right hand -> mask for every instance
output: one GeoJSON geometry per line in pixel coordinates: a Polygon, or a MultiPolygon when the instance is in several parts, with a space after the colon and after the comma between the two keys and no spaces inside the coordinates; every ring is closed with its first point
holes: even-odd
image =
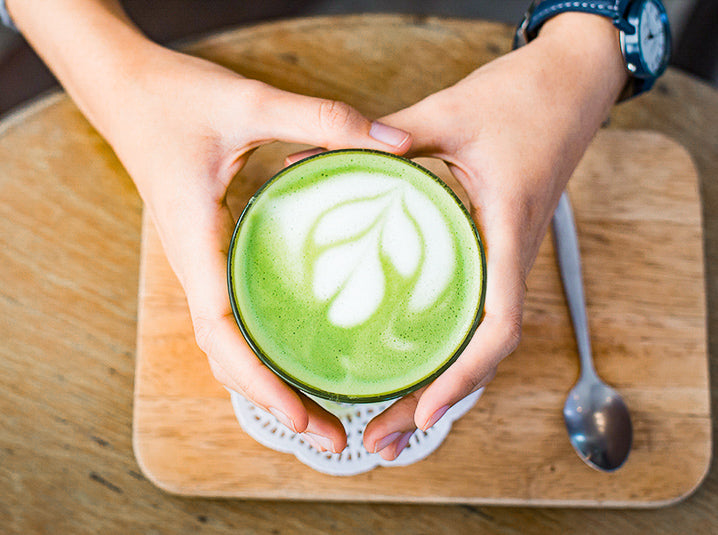
{"type": "Polygon", "coordinates": [[[402,155],[412,144],[408,133],[367,119],[345,103],[293,94],[243,77],[216,64],[167,49],[149,41],[125,14],[118,0],[6,0],[14,22],[51,69],[84,114],[112,146],[135,183],[157,228],[168,258],[186,293],[198,344],[206,354],[216,379],[276,415],[283,423],[323,449],[341,452],[347,441],[340,421],[288,386],[258,360],[245,341],[233,319],[227,292],[225,269],[234,220],[225,201],[228,185],[257,146],[277,140],[307,144],[332,149],[351,147],[372,148],[402,155]]]}

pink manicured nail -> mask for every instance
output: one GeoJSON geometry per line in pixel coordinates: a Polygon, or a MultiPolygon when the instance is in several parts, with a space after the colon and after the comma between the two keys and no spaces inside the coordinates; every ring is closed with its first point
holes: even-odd
{"type": "Polygon", "coordinates": [[[301,434],[302,439],[311,446],[318,451],[322,451],[322,449],[318,443],[312,438],[305,433],[301,434]]]}
{"type": "Polygon", "coordinates": [[[305,432],[302,435],[305,439],[317,449],[321,451],[333,451],[333,447],[332,442],[328,438],[323,436],[305,432]]]}
{"type": "Polygon", "coordinates": [[[296,432],[296,428],[294,424],[290,418],[279,410],[275,408],[270,407],[268,410],[279,422],[294,432],[296,432]]]}
{"type": "Polygon", "coordinates": [[[392,443],[399,438],[403,434],[400,432],[394,432],[384,437],[375,443],[374,453],[377,453],[392,443]]]}
{"type": "Polygon", "coordinates": [[[381,142],[395,147],[399,147],[408,139],[409,135],[408,133],[376,121],[372,123],[369,134],[375,139],[381,142]]]}
{"type": "Polygon", "coordinates": [[[405,432],[397,442],[395,454],[397,458],[401,452],[405,449],[414,433],[414,431],[405,432]]]}
{"type": "Polygon", "coordinates": [[[444,415],[451,406],[447,405],[442,407],[436,411],[434,413],[428,420],[422,428],[425,431],[437,423],[440,418],[444,416],[444,415]]]}

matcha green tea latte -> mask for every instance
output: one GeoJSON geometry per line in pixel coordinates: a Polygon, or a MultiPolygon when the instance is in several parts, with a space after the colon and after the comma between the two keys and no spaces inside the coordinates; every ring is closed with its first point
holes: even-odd
{"type": "Polygon", "coordinates": [[[465,347],[476,328],[482,313],[485,289],[485,258],[479,235],[462,203],[438,177],[411,161],[382,152],[355,149],[326,152],[290,165],[265,184],[250,201],[238,221],[229,250],[228,273],[231,304],[241,331],[258,357],[284,380],[306,392],[329,400],[349,402],[373,402],[399,397],[433,380],[450,365],[465,347]]]}

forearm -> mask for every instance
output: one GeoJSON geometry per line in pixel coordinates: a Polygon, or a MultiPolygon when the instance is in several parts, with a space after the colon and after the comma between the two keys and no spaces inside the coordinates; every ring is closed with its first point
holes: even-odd
{"type": "Polygon", "coordinates": [[[526,46],[526,52],[545,58],[539,79],[537,91],[544,99],[544,111],[553,116],[544,118],[548,124],[554,124],[557,132],[565,135],[562,158],[557,160],[557,171],[562,181],[567,181],[596,131],[607,117],[610,110],[626,82],[627,76],[620,49],[618,31],[607,18],[583,13],[566,13],[557,16],[546,22],[536,39],[526,46]]]}
{"type": "Polygon", "coordinates": [[[131,88],[132,79],[142,63],[150,60],[153,50],[160,48],[144,37],[126,16],[118,2],[113,0],[7,0],[7,6],[15,24],[52,71],[82,111],[100,132],[105,136],[112,127],[113,111],[122,103],[123,97],[131,88]]]}

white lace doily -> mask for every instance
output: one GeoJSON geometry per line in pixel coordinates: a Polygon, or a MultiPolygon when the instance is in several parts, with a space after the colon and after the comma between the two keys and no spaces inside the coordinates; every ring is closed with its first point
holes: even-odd
{"type": "Polygon", "coordinates": [[[301,434],[294,433],[278,421],[272,414],[257,407],[238,393],[230,391],[232,404],[239,423],[245,432],[261,444],[276,451],[294,454],[299,461],[322,473],[340,476],[349,476],[369,471],[378,466],[405,466],[425,458],[440,446],[448,434],[453,423],[471,409],[482,394],[482,388],[453,406],[435,425],[426,432],[418,430],[412,436],[407,446],[394,461],[386,461],[377,454],[368,453],[363,444],[363,430],[371,419],[389,406],[392,402],[386,402],[375,404],[331,404],[330,411],[339,417],[347,432],[347,447],[339,454],[320,452],[303,439],[301,434]]]}

